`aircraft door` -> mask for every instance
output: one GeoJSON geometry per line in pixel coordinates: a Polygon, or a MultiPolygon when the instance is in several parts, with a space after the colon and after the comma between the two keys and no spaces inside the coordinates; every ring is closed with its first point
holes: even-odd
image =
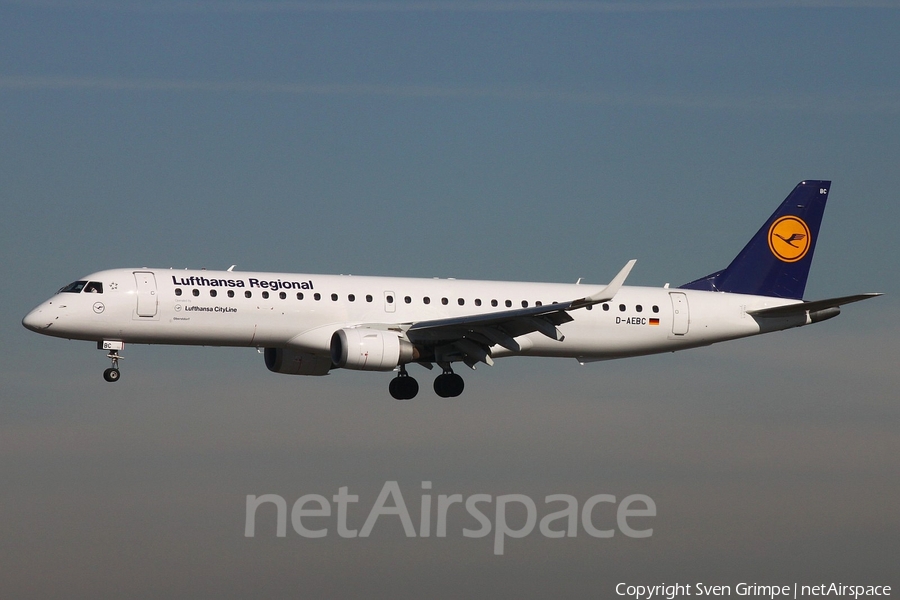
{"type": "Polygon", "coordinates": [[[686,294],[681,292],[670,292],[670,297],[673,309],[673,319],[672,334],[678,336],[682,336],[688,333],[690,321],[689,310],[686,294]]]}
{"type": "Polygon", "coordinates": [[[139,272],[134,272],[137,288],[137,300],[136,315],[139,317],[153,317],[157,316],[158,300],[156,282],[154,272],[144,271],[139,272]]]}

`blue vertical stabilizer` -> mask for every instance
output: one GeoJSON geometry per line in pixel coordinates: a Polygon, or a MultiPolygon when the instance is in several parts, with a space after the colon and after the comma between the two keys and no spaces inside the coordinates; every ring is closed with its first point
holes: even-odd
{"type": "Polygon", "coordinates": [[[808,180],[800,182],[726,269],[680,286],[687,289],[749,294],[802,300],[831,183],[830,181],[808,180]]]}

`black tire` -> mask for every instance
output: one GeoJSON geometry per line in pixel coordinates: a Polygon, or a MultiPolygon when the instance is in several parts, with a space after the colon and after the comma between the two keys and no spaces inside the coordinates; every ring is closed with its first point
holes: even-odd
{"type": "Polygon", "coordinates": [[[395,399],[400,400],[404,399],[403,388],[399,377],[394,377],[396,378],[392,379],[389,385],[389,392],[391,396],[395,399]]]}
{"type": "Polygon", "coordinates": [[[408,400],[414,398],[417,394],[419,390],[419,386],[417,382],[414,378],[407,376],[398,376],[393,379],[389,386],[389,391],[392,397],[399,400],[408,400]]]}
{"type": "Polygon", "coordinates": [[[448,393],[448,397],[457,397],[461,395],[465,386],[463,378],[458,374],[455,373],[448,375],[447,383],[448,393]]]}
{"type": "Polygon", "coordinates": [[[435,378],[434,385],[434,391],[439,397],[446,398],[456,397],[460,395],[464,388],[464,381],[460,375],[453,373],[445,373],[435,378]]]}
{"type": "Polygon", "coordinates": [[[419,388],[418,382],[414,378],[410,377],[404,377],[403,389],[405,390],[404,399],[413,399],[418,394],[419,388]]]}
{"type": "Polygon", "coordinates": [[[435,393],[440,397],[444,398],[448,397],[446,379],[447,377],[445,373],[436,377],[433,384],[433,388],[435,393]]]}
{"type": "Polygon", "coordinates": [[[113,368],[109,368],[104,371],[103,375],[104,379],[108,382],[117,382],[120,377],[120,373],[118,369],[113,368]]]}

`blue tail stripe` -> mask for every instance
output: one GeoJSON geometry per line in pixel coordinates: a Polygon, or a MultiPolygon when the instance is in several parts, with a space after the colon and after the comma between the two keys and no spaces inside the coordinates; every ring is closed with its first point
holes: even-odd
{"type": "Polygon", "coordinates": [[[727,268],[680,286],[685,289],[738,293],[796,299],[802,300],[831,183],[823,180],[807,180],[798,184],[727,268]]]}

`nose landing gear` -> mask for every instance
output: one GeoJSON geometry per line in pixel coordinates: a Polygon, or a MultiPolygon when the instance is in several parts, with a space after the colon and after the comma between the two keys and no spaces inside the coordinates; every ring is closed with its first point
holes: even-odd
{"type": "Polygon", "coordinates": [[[116,350],[113,350],[106,356],[112,360],[112,367],[105,370],[102,375],[107,382],[115,382],[119,380],[120,376],[120,372],[118,368],[118,362],[121,357],[118,355],[116,350]]]}
{"type": "Polygon", "coordinates": [[[107,358],[111,359],[111,368],[104,370],[103,375],[106,382],[114,382],[118,381],[120,377],[119,364],[119,360],[123,358],[118,353],[124,346],[124,342],[114,342],[104,341],[98,343],[98,348],[108,350],[107,358]]]}

